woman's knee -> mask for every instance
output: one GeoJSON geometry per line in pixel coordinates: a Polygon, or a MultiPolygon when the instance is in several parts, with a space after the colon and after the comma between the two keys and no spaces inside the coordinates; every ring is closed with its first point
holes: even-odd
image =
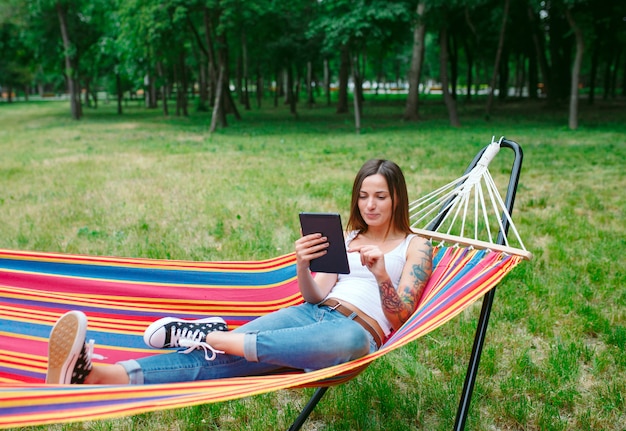
{"type": "Polygon", "coordinates": [[[359,358],[369,353],[370,349],[370,340],[366,331],[357,322],[353,322],[355,325],[347,325],[339,331],[340,335],[339,339],[337,340],[338,344],[349,356],[351,360],[359,358]]]}

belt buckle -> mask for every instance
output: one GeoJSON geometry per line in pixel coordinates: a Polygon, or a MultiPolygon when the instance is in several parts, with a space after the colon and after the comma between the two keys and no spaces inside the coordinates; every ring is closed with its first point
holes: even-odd
{"type": "Polygon", "coordinates": [[[334,311],[342,305],[342,303],[340,301],[336,300],[338,302],[333,306],[329,306],[329,309],[332,311],[334,311]]]}

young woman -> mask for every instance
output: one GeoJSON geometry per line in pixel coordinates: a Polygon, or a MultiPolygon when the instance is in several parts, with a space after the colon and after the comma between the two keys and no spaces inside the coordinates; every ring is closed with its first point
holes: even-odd
{"type": "Polygon", "coordinates": [[[258,318],[232,331],[227,331],[225,322],[218,317],[194,321],[166,318],[153,323],[144,333],[144,340],[152,347],[183,347],[185,354],[160,354],[107,366],[92,367],[90,347],[85,342],[87,319],[83,313],[74,310],[61,317],[50,333],[47,383],[127,384],[149,384],[265,374],[287,369],[313,370],[328,367],[359,358],[379,348],[393,330],[398,329],[413,313],[432,270],[432,250],[430,242],[412,233],[409,222],[407,189],[402,171],[395,163],[385,160],[370,160],[363,165],[354,181],[346,241],[351,274],[310,273],[309,263],[327,252],[328,240],[319,233],[303,236],[295,242],[297,276],[299,287],[305,302],[258,318]]]}

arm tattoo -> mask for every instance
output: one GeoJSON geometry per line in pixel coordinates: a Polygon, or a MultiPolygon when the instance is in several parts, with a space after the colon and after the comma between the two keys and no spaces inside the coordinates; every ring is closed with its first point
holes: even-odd
{"type": "Polygon", "coordinates": [[[405,286],[399,286],[397,291],[389,279],[379,284],[379,289],[383,308],[386,313],[395,314],[401,322],[406,321],[414,311],[430,276],[432,271],[432,247],[428,247],[427,249],[421,252],[420,262],[412,265],[410,272],[410,280],[405,286]]]}
{"type": "Polygon", "coordinates": [[[396,314],[401,314],[405,310],[405,306],[402,301],[392,283],[389,279],[388,279],[379,284],[380,293],[383,309],[391,313],[396,314]]]}

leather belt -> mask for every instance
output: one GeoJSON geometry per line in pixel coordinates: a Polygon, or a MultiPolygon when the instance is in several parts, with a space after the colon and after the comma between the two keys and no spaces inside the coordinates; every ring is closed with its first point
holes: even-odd
{"type": "Polygon", "coordinates": [[[382,346],[384,338],[384,333],[377,322],[374,319],[367,315],[357,308],[351,305],[351,308],[343,304],[338,300],[330,298],[317,305],[320,306],[326,306],[338,312],[347,317],[351,316],[352,314],[356,314],[356,316],[353,320],[358,323],[371,334],[379,349],[382,346]]]}

